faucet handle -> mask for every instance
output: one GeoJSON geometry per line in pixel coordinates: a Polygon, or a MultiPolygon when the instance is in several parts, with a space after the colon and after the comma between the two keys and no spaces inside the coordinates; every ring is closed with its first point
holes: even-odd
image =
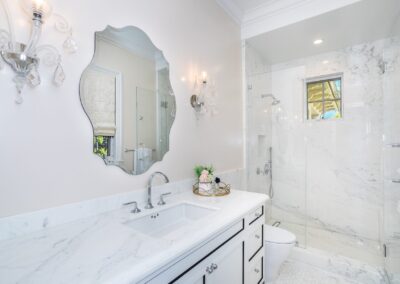
{"type": "Polygon", "coordinates": [[[123,206],[134,205],[134,207],[131,211],[131,213],[140,213],[141,211],[138,207],[138,205],[136,201],[132,201],[132,202],[123,203],[123,206]]]}
{"type": "Polygon", "coordinates": [[[164,193],[160,195],[160,199],[158,203],[156,204],[160,205],[164,205],[166,204],[164,200],[164,196],[170,195],[172,193],[170,192],[166,192],[168,193],[164,193]]]}

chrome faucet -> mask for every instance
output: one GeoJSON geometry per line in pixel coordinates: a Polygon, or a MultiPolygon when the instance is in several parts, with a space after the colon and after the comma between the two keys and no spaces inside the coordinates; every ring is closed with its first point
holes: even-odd
{"type": "Polygon", "coordinates": [[[150,177],[150,178],[148,182],[148,194],[147,205],[144,207],[147,209],[151,209],[155,207],[152,204],[151,200],[152,182],[154,177],[158,175],[161,175],[164,179],[165,183],[169,183],[169,179],[168,178],[164,173],[160,172],[154,172],[150,177]]]}

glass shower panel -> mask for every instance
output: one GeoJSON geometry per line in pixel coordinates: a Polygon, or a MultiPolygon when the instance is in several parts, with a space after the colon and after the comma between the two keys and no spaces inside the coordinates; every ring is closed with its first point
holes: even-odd
{"type": "MultiPolygon", "coordinates": [[[[381,42],[370,42],[311,57],[305,58],[305,77],[310,78],[343,72],[342,84],[343,88],[341,97],[343,104],[343,117],[314,121],[310,120],[306,121],[305,135],[307,139],[306,149],[307,219],[307,246],[320,250],[337,254],[368,264],[381,267],[383,263],[381,243],[382,203],[382,150],[382,78],[378,68],[383,52],[381,42]],[[377,55],[367,60],[368,54],[372,49],[377,55]],[[360,68],[360,62],[365,62],[365,68],[360,68]],[[332,63],[324,64],[321,58],[332,63]]],[[[334,89],[342,86],[338,84],[324,87],[325,96],[334,103],[340,95],[334,89]]],[[[340,111],[340,103],[331,107],[340,111]]],[[[325,110],[331,106],[324,105],[325,110]]]]}
{"type": "Polygon", "coordinates": [[[305,196],[305,144],[301,120],[303,112],[302,105],[302,83],[297,81],[291,82],[286,76],[296,77],[304,70],[300,67],[278,71],[247,74],[248,89],[247,94],[247,172],[248,190],[267,194],[272,197],[267,207],[267,223],[272,224],[280,221],[280,227],[287,229],[295,234],[300,246],[305,247],[306,243],[305,196]],[[295,92],[299,92],[300,98],[293,100],[291,96],[295,92]],[[274,103],[273,96],[281,103],[274,103]],[[272,169],[272,185],[270,173],[272,169]]]}
{"type": "Polygon", "coordinates": [[[388,276],[392,283],[400,283],[400,123],[400,98],[399,94],[400,86],[400,38],[396,37],[387,43],[384,54],[384,62],[386,62],[385,71],[383,75],[384,105],[383,121],[384,123],[384,179],[383,220],[383,242],[385,250],[385,265],[388,276]]]}
{"type": "Polygon", "coordinates": [[[138,87],[137,86],[136,93],[136,144],[137,146],[135,150],[135,165],[134,169],[136,173],[142,173],[148,169],[153,164],[156,159],[157,151],[156,134],[157,130],[156,99],[155,91],[138,87]]]}
{"type": "Polygon", "coordinates": [[[281,227],[287,229],[295,234],[300,247],[306,247],[308,243],[306,221],[307,216],[306,199],[307,194],[306,181],[306,165],[305,138],[304,133],[305,129],[304,120],[304,83],[305,69],[303,65],[293,64],[289,64],[282,68],[278,67],[271,72],[271,92],[276,98],[280,100],[280,104],[273,107],[272,118],[272,135],[273,161],[274,179],[273,177],[274,196],[272,200],[272,206],[271,219],[282,222],[281,227]]]}

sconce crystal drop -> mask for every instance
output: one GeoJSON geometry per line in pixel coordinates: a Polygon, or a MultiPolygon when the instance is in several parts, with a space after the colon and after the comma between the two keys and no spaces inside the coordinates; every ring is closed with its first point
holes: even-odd
{"type": "Polygon", "coordinates": [[[76,41],[73,38],[71,34],[64,42],[63,45],[64,50],[68,53],[75,53],[77,50],[78,49],[76,41]]]}
{"type": "Polygon", "coordinates": [[[66,78],[66,76],[62,67],[61,64],[58,64],[54,73],[53,82],[56,86],[61,86],[66,78]]]}
{"type": "MultiPolygon", "coordinates": [[[[61,56],[58,50],[52,45],[38,45],[44,21],[48,19],[52,13],[52,8],[47,0],[20,0],[21,7],[27,13],[32,24],[31,33],[30,37],[26,44],[15,42],[13,33],[14,29],[7,3],[7,0],[2,0],[5,8],[5,13],[9,28],[9,31],[4,30],[0,30],[0,50],[1,56],[4,60],[12,69],[15,73],[14,82],[17,89],[17,96],[15,102],[22,103],[22,98],[21,94],[24,87],[27,83],[30,87],[35,87],[41,84],[41,77],[39,73],[39,62],[46,66],[56,66],[53,76],[53,83],[57,86],[61,86],[65,80],[66,76],[61,64],[61,56]]],[[[69,34],[63,45],[64,50],[69,53],[74,53],[77,49],[77,45],[72,36],[72,29],[66,20],[61,15],[53,14],[55,19],[55,27],[60,32],[69,34]]],[[[4,61],[0,60],[0,69],[4,61]]]]}
{"type": "Polygon", "coordinates": [[[28,82],[31,87],[35,87],[39,85],[40,85],[41,81],[39,72],[38,71],[36,66],[34,67],[33,67],[31,71],[28,75],[27,78],[28,82]]]}

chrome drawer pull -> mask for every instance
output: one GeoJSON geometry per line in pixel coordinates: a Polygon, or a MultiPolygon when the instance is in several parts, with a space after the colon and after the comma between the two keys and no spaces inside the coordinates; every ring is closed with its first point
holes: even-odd
{"type": "Polygon", "coordinates": [[[209,274],[214,273],[212,272],[218,268],[218,265],[213,263],[208,267],[206,268],[206,272],[209,274]]]}

